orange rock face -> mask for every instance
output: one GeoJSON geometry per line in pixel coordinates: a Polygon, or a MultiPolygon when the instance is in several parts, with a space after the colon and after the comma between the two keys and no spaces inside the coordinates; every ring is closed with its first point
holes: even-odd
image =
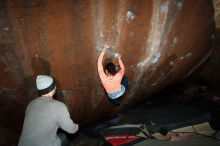
{"type": "Polygon", "coordinates": [[[55,77],[58,82],[58,87],[57,98],[63,101],[68,107],[74,120],[80,123],[86,123],[110,113],[115,109],[123,110],[133,105],[136,105],[145,100],[154,93],[191,73],[211,52],[211,39],[214,28],[213,15],[214,17],[212,1],[208,0],[139,0],[56,0],[5,0],[0,2],[0,74],[1,78],[0,83],[0,97],[4,96],[14,102],[25,105],[32,99],[37,96],[35,86],[35,78],[37,74],[49,74],[55,77]],[[130,80],[130,84],[120,106],[116,108],[107,99],[103,88],[98,77],[96,64],[99,53],[99,48],[104,44],[108,44],[112,48],[108,53],[105,60],[111,60],[115,61],[114,55],[117,53],[121,54],[126,70],[126,75],[130,80]]]}

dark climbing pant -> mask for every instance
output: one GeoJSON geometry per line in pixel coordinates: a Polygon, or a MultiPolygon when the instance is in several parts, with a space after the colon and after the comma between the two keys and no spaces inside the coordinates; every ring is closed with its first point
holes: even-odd
{"type": "Polygon", "coordinates": [[[69,142],[68,138],[67,138],[66,134],[65,134],[61,132],[62,133],[58,133],[57,136],[59,137],[61,144],[61,146],[67,146],[69,142]]]}
{"type": "Polygon", "coordinates": [[[129,80],[128,77],[124,76],[122,79],[121,84],[126,88],[127,88],[129,84],[129,80]]]}

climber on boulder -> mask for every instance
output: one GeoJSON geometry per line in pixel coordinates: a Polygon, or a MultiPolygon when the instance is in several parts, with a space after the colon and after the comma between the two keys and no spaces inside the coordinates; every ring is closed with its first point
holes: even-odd
{"type": "Polygon", "coordinates": [[[121,59],[121,55],[117,54],[116,56],[118,60],[120,68],[119,70],[116,69],[116,65],[115,64],[111,62],[106,64],[104,69],[102,64],[104,56],[106,51],[109,47],[108,45],[104,45],[100,54],[98,58],[97,67],[98,65],[98,73],[101,80],[102,84],[104,87],[110,100],[114,103],[119,104],[119,97],[123,95],[124,94],[129,82],[127,77],[124,76],[125,70],[124,64],[123,63],[121,59]]]}

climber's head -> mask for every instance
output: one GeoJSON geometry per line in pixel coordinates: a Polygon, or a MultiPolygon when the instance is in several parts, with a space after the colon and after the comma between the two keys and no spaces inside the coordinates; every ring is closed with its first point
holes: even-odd
{"type": "Polygon", "coordinates": [[[116,67],[111,61],[109,64],[108,62],[105,66],[105,72],[108,77],[110,74],[110,76],[114,76],[117,72],[116,67]]]}

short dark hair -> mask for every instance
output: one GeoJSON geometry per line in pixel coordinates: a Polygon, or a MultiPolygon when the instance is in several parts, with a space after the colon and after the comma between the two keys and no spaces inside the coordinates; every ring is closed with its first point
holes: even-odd
{"type": "Polygon", "coordinates": [[[116,68],[116,67],[111,61],[109,64],[108,62],[105,66],[105,70],[107,70],[111,75],[115,75],[117,73],[116,68]]]}

